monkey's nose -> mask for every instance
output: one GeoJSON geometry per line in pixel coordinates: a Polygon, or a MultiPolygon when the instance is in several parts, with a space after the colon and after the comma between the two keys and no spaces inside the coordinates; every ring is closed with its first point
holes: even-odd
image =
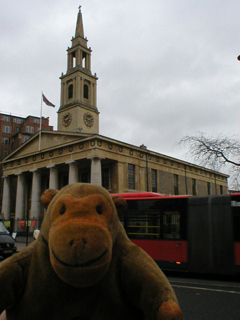
{"type": "Polygon", "coordinates": [[[77,246],[78,245],[83,245],[87,244],[87,242],[85,238],[80,239],[82,240],[77,239],[77,240],[72,239],[69,243],[72,248],[73,245],[77,246]]]}

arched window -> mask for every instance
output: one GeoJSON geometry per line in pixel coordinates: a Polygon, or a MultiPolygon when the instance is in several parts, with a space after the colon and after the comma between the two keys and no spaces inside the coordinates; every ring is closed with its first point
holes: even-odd
{"type": "Polygon", "coordinates": [[[84,98],[87,99],[89,98],[89,89],[87,84],[84,84],[84,98]]]}
{"type": "Polygon", "coordinates": [[[68,99],[74,98],[73,97],[73,85],[71,85],[73,84],[69,85],[68,90],[68,99]]]}

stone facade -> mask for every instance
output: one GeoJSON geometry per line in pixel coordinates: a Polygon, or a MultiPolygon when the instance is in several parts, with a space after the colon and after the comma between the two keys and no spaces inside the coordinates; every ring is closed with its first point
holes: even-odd
{"type": "Polygon", "coordinates": [[[89,182],[102,185],[112,193],[140,191],[155,191],[166,195],[181,194],[194,194],[193,187],[193,180],[196,184],[196,195],[208,195],[208,184],[210,184],[212,194],[227,193],[227,176],[222,174],[151,151],[134,146],[99,135],[88,137],[74,133],[67,133],[63,135],[59,132],[42,132],[42,151],[38,150],[39,133],[22,147],[17,150],[3,162],[4,193],[2,209],[6,217],[10,217],[10,203],[16,201],[15,217],[23,219],[26,211],[30,211],[30,218],[36,218],[41,214],[40,199],[40,194],[48,187],[58,189],[69,183],[80,182],[89,182]],[[16,196],[10,191],[10,180],[17,178],[16,196]],[[156,174],[155,190],[153,190],[152,171],[156,174]],[[134,167],[134,177],[130,178],[129,165],[134,167]],[[178,179],[178,187],[174,188],[174,177],[178,179]]]}

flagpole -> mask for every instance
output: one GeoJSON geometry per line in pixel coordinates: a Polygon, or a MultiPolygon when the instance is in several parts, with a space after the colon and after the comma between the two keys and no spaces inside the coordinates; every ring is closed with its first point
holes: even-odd
{"type": "Polygon", "coordinates": [[[41,150],[41,138],[42,124],[42,106],[43,96],[43,92],[41,92],[41,102],[40,117],[40,125],[39,140],[39,153],[41,150]]]}

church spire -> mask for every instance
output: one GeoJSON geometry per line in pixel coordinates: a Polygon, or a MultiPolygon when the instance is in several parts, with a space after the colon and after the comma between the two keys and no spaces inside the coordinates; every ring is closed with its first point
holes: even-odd
{"type": "Polygon", "coordinates": [[[75,35],[75,38],[79,37],[79,36],[83,38],[84,38],[84,34],[83,23],[82,17],[81,6],[79,6],[79,10],[77,20],[75,35]]]}
{"type": "Polygon", "coordinates": [[[88,41],[86,37],[84,37],[82,13],[81,10],[81,6],[79,6],[79,10],[77,18],[75,37],[72,37],[72,46],[67,48],[67,53],[68,57],[67,62],[67,72],[61,75],[61,100],[60,107],[58,111],[58,131],[80,132],[86,134],[99,134],[99,113],[97,107],[97,77],[95,72],[94,76],[91,71],[91,48],[87,46],[88,41]]]}

